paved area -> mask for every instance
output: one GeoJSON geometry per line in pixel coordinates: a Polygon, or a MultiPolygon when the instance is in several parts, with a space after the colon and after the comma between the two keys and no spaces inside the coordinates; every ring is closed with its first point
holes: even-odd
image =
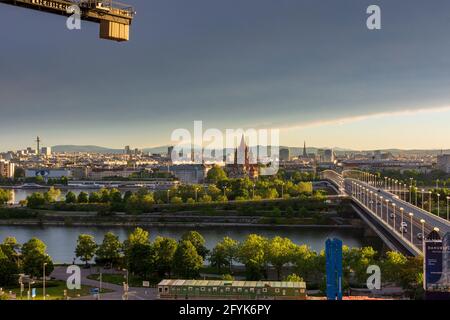
{"type": "MultiPolygon", "coordinates": [[[[156,288],[130,287],[129,289],[128,300],[152,300],[156,299],[156,288]]],[[[102,288],[113,291],[99,295],[101,300],[123,300],[124,291],[123,286],[102,282],[102,288]]],[[[99,288],[101,283],[98,281],[86,278],[90,275],[99,273],[98,268],[94,267],[92,268],[81,268],[81,284],[99,288]]],[[[54,279],[66,281],[69,275],[66,272],[67,267],[57,266],[51,275],[54,279]]],[[[96,300],[97,297],[91,295],[73,299],[82,300],[96,300]]],[[[109,270],[101,269],[101,273],[120,273],[120,271],[114,270],[109,270]]]]}

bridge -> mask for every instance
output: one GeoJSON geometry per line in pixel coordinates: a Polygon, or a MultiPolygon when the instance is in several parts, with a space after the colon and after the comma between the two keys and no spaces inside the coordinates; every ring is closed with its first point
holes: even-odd
{"type": "Polygon", "coordinates": [[[450,231],[450,222],[426,210],[406,201],[408,199],[404,190],[389,186],[384,179],[370,173],[356,170],[344,170],[341,174],[332,170],[326,170],[321,173],[322,179],[330,182],[338,189],[340,194],[349,196],[352,200],[352,206],[360,217],[380,236],[390,249],[398,251],[410,256],[418,256],[423,254],[423,248],[424,240],[427,234],[434,230],[442,235],[450,231]]]}

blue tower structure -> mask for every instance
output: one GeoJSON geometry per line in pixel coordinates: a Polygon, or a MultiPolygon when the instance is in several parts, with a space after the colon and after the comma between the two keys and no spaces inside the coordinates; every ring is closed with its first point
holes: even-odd
{"type": "Polygon", "coordinates": [[[342,241],[338,239],[326,239],[326,280],[327,284],[326,288],[327,292],[326,292],[328,300],[342,300],[342,241]]]}

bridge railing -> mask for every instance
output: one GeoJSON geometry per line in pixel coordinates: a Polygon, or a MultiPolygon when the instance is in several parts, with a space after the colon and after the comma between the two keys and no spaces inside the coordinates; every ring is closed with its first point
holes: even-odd
{"type": "MultiPolygon", "coordinates": [[[[383,198],[378,197],[377,193],[367,188],[362,184],[355,181],[350,181],[346,185],[346,190],[356,202],[374,217],[388,229],[389,229],[399,237],[403,241],[409,245],[413,250],[422,255],[422,245],[417,245],[414,241],[413,237],[414,233],[413,229],[414,225],[412,216],[409,216],[411,222],[409,227],[410,231],[409,237],[405,237],[405,232],[403,232],[403,225],[400,226],[401,229],[397,230],[396,225],[396,206],[393,204],[393,223],[389,224],[390,211],[388,203],[387,201],[385,206],[383,206],[383,198]],[[383,219],[383,213],[385,213],[386,219],[383,219]]],[[[408,215],[405,216],[402,211],[400,211],[402,222],[407,222],[408,215]]],[[[422,233],[422,237],[424,237],[423,232],[422,233]]],[[[424,228],[423,222],[422,227],[424,228]]]]}

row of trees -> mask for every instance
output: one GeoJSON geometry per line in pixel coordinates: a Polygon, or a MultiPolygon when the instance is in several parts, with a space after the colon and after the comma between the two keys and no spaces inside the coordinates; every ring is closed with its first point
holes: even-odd
{"type": "MultiPolygon", "coordinates": [[[[225,202],[229,200],[241,201],[248,200],[274,199],[279,198],[282,194],[285,199],[292,197],[306,197],[312,194],[312,184],[309,182],[299,182],[297,185],[290,181],[284,183],[280,180],[269,181],[261,180],[254,182],[247,178],[243,179],[228,179],[218,183],[219,187],[213,184],[206,187],[199,185],[182,185],[168,190],[151,192],[144,188],[140,189],[136,192],[127,191],[123,194],[117,189],[102,189],[91,193],[81,192],[77,195],[71,191],[67,193],[62,201],[68,204],[109,204],[112,211],[125,211],[129,213],[138,212],[145,212],[151,209],[154,204],[162,204],[166,203],[177,204],[188,204],[218,202],[225,202]]],[[[30,208],[37,208],[60,201],[61,195],[61,190],[52,187],[45,193],[36,192],[29,196],[22,204],[26,205],[30,208]]],[[[315,195],[321,196],[320,192],[315,195]]]]}
{"type": "Polygon", "coordinates": [[[0,286],[16,285],[19,273],[24,273],[34,278],[42,277],[44,262],[46,265],[45,270],[46,276],[50,275],[54,267],[51,257],[47,253],[47,246],[40,240],[34,237],[24,244],[20,245],[14,237],[7,237],[0,245],[0,286]]]}
{"type": "MultiPolygon", "coordinates": [[[[325,276],[325,251],[316,252],[306,245],[297,245],[287,238],[275,237],[271,239],[255,234],[250,234],[242,242],[226,237],[219,242],[209,251],[205,245],[205,240],[201,234],[195,231],[186,232],[179,241],[165,237],[156,237],[154,241],[150,241],[148,232],[137,227],[122,244],[118,237],[110,232],[106,234],[101,244],[97,245],[94,238],[89,235],[80,235],[77,243],[76,256],[86,263],[94,258],[98,263],[126,267],[131,272],[142,277],[172,277],[193,278],[198,277],[200,269],[206,261],[221,274],[233,274],[234,270],[233,266],[237,263],[244,265],[247,280],[268,279],[271,268],[275,271],[277,279],[282,279],[284,275],[292,272],[308,282],[324,286],[325,276]]],[[[421,287],[422,275],[422,262],[420,258],[408,258],[397,252],[388,252],[381,257],[372,247],[350,248],[344,245],[343,250],[344,284],[345,288],[352,284],[364,284],[368,276],[366,272],[369,265],[380,265],[382,272],[383,283],[395,283],[407,289],[415,290],[421,287]]]]}

